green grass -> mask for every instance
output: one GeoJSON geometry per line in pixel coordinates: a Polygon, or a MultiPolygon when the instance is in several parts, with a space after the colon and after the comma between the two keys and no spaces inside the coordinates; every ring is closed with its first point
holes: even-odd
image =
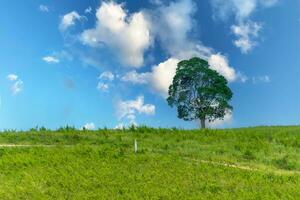
{"type": "Polygon", "coordinates": [[[47,146],[0,147],[0,199],[299,199],[300,193],[300,127],[262,127],[241,129],[190,131],[171,129],[154,129],[142,127],[137,129],[119,130],[77,131],[69,128],[56,131],[48,131],[44,129],[38,131],[34,129],[28,132],[5,132],[0,134],[0,144],[51,145],[47,146]],[[137,138],[139,149],[138,153],[134,153],[134,142],[137,138]]]}

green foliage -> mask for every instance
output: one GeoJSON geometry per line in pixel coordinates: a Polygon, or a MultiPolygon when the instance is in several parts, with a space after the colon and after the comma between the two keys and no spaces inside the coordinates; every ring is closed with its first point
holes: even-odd
{"type": "Polygon", "coordinates": [[[292,161],[294,160],[288,157],[290,156],[286,155],[284,157],[277,159],[274,160],[275,165],[280,169],[291,170],[295,169],[297,164],[295,161],[292,161]]]}
{"type": "Polygon", "coordinates": [[[241,129],[213,130],[189,130],[154,128],[143,126],[132,129],[116,130],[103,129],[95,131],[82,131],[65,128],[59,131],[55,131],[1,132],[0,137],[0,144],[50,145],[51,146],[0,147],[0,199],[297,199],[300,195],[300,146],[300,127],[261,127],[241,129]],[[256,170],[247,170],[214,163],[226,163],[256,170]],[[139,152],[135,154],[133,148],[135,138],[138,143],[139,152]]]}
{"type": "Polygon", "coordinates": [[[178,117],[185,120],[190,120],[201,119],[203,123],[205,120],[212,121],[216,119],[222,119],[226,113],[231,111],[232,107],[229,103],[233,95],[230,89],[227,85],[227,81],[224,77],[214,70],[210,69],[208,62],[202,59],[196,57],[189,60],[184,60],[178,63],[178,66],[172,84],[169,88],[169,96],[167,99],[169,106],[177,106],[178,117]]]}

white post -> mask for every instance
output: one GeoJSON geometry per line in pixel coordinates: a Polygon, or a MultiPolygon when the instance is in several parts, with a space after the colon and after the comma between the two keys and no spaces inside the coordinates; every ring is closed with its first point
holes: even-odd
{"type": "Polygon", "coordinates": [[[137,153],[138,149],[138,147],[137,140],[135,138],[134,149],[135,153],[137,153]]]}

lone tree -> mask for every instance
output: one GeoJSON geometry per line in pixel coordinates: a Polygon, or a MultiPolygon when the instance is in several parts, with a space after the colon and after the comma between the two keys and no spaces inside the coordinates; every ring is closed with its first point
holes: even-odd
{"type": "Polygon", "coordinates": [[[226,113],[231,111],[233,109],[229,102],[231,100],[233,93],[227,85],[227,80],[215,70],[210,69],[207,61],[196,57],[189,60],[184,60],[178,63],[175,76],[172,84],[169,88],[169,97],[167,98],[168,104],[172,107],[176,106],[177,108],[179,118],[187,121],[196,120],[200,120],[201,127],[205,129],[205,122],[207,121],[211,122],[217,119],[223,119],[226,113]]]}

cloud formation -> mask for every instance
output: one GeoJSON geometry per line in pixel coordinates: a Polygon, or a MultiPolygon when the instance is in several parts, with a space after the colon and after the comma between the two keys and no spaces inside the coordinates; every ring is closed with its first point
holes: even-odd
{"type": "Polygon", "coordinates": [[[195,12],[195,5],[192,0],[178,0],[180,1],[172,2],[169,5],[159,4],[158,8],[150,11],[144,11],[151,26],[150,27],[152,35],[152,38],[156,38],[159,42],[160,46],[164,49],[168,57],[165,61],[153,66],[150,72],[139,73],[135,71],[131,71],[125,74],[121,79],[123,81],[135,84],[148,84],[156,92],[162,96],[167,97],[168,89],[171,84],[176,71],[178,62],[183,59],[188,59],[197,56],[207,60],[211,66],[211,68],[217,71],[225,77],[230,82],[235,81],[238,77],[236,72],[233,67],[230,66],[227,58],[220,53],[215,53],[213,49],[205,46],[199,41],[190,38],[190,34],[193,30],[195,24],[193,22],[193,16],[195,12]]]}
{"type": "Polygon", "coordinates": [[[138,73],[134,70],[129,72],[127,72],[123,77],[122,75],[121,80],[125,82],[129,82],[133,84],[145,84],[149,83],[149,81],[150,73],[146,72],[147,73],[138,73]]]}
{"type": "Polygon", "coordinates": [[[259,7],[264,8],[268,8],[275,5],[279,0],[211,0],[214,12],[214,18],[217,19],[226,20],[232,16],[235,18],[235,24],[231,26],[231,32],[237,37],[233,42],[234,45],[240,49],[242,53],[247,53],[251,51],[257,44],[258,33],[262,28],[261,23],[257,22],[251,21],[250,17],[259,7]]]}
{"type": "Polygon", "coordinates": [[[16,81],[18,78],[19,77],[15,74],[9,74],[8,76],[7,74],[7,79],[10,81],[16,81]]]}
{"type": "Polygon", "coordinates": [[[104,45],[108,46],[112,50],[116,53],[120,60],[125,64],[129,66],[136,67],[140,67],[144,62],[144,52],[148,49],[151,44],[149,25],[145,17],[143,12],[139,12],[131,14],[131,15],[127,13],[122,4],[117,4],[111,1],[112,2],[103,2],[97,11],[96,15],[97,21],[95,27],[91,29],[85,30],[81,35],[81,40],[83,44],[93,47],[100,47],[104,45]]]}
{"type": "Polygon", "coordinates": [[[23,81],[19,79],[17,75],[15,74],[10,74],[6,76],[8,77],[7,78],[11,83],[12,81],[12,84],[10,88],[11,91],[13,95],[16,95],[20,93],[23,89],[23,81]]]}
{"type": "Polygon", "coordinates": [[[97,85],[97,89],[100,91],[104,92],[108,92],[110,87],[110,82],[111,82],[115,79],[115,75],[111,72],[110,71],[106,71],[102,73],[101,73],[98,78],[100,80],[97,85]]]}
{"type": "Polygon", "coordinates": [[[101,73],[99,77],[99,79],[104,80],[113,81],[115,77],[113,73],[109,71],[104,71],[106,72],[101,73]]]}
{"type": "Polygon", "coordinates": [[[166,97],[168,93],[169,86],[172,84],[173,78],[175,76],[177,65],[179,61],[179,60],[175,58],[171,58],[157,65],[152,68],[151,79],[150,83],[154,90],[158,92],[161,96],[166,97]]]}
{"type": "MultiPolygon", "coordinates": [[[[169,86],[172,84],[173,78],[175,76],[177,65],[180,60],[175,58],[171,58],[153,67],[150,76],[150,83],[154,90],[164,97],[166,97],[168,93],[169,86]]],[[[220,54],[213,54],[209,56],[208,61],[209,64],[211,69],[215,70],[222,75],[230,82],[237,80],[238,76],[234,69],[230,65],[229,67],[228,59],[224,56],[220,54]]]]}
{"type": "Polygon", "coordinates": [[[226,113],[223,119],[218,119],[211,122],[207,122],[207,126],[212,128],[216,128],[220,127],[224,125],[228,125],[228,124],[232,123],[233,119],[233,116],[231,112],[227,112],[229,113],[226,113]]]}
{"type": "Polygon", "coordinates": [[[80,15],[75,11],[73,11],[71,12],[66,14],[62,17],[59,27],[60,30],[63,31],[67,30],[69,27],[74,26],[76,21],[83,19],[84,17],[80,15]]]}
{"type": "Polygon", "coordinates": [[[53,64],[58,63],[61,61],[59,59],[53,56],[46,56],[41,59],[47,63],[55,63],[53,64]]]}
{"type": "Polygon", "coordinates": [[[135,100],[121,101],[120,100],[117,104],[117,111],[118,119],[121,120],[128,120],[130,124],[136,124],[136,116],[137,114],[154,115],[155,113],[155,106],[151,104],[145,104],[144,101],[144,96],[138,96],[135,100]]]}
{"type": "Polygon", "coordinates": [[[90,5],[89,7],[85,9],[85,13],[90,13],[88,14],[92,13],[92,9],[90,5]]]}
{"type": "Polygon", "coordinates": [[[211,69],[215,70],[222,75],[230,82],[232,82],[236,80],[237,79],[237,75],[234,69],[230,65],[229,67],[229,62],[227,58],[224,56],[220,54],[213,54],[208,58],[208,62],[211,68],[211,69]]]}
{"type": "Polygon", "coordinates": [[[98,82],[97,87],[98,90],[104,92],[108,92],[109,88],[109,85],[106,83],[98,82]]]}
{"type": "Polygon", "coordinates": [[[258,34],[262,27],[262,25],[258,23],[250,21],[246,22],[248,23],[243,23],[239,25],[232,25],[231,28],[233,34],[236,35],[237,39],[233,41],[235,46],[239,48],[240,48],[241,52],[243,53],[247,53],[254,48],[257,44],[258,43],[254,40],[258,37],[258,34]]]}

